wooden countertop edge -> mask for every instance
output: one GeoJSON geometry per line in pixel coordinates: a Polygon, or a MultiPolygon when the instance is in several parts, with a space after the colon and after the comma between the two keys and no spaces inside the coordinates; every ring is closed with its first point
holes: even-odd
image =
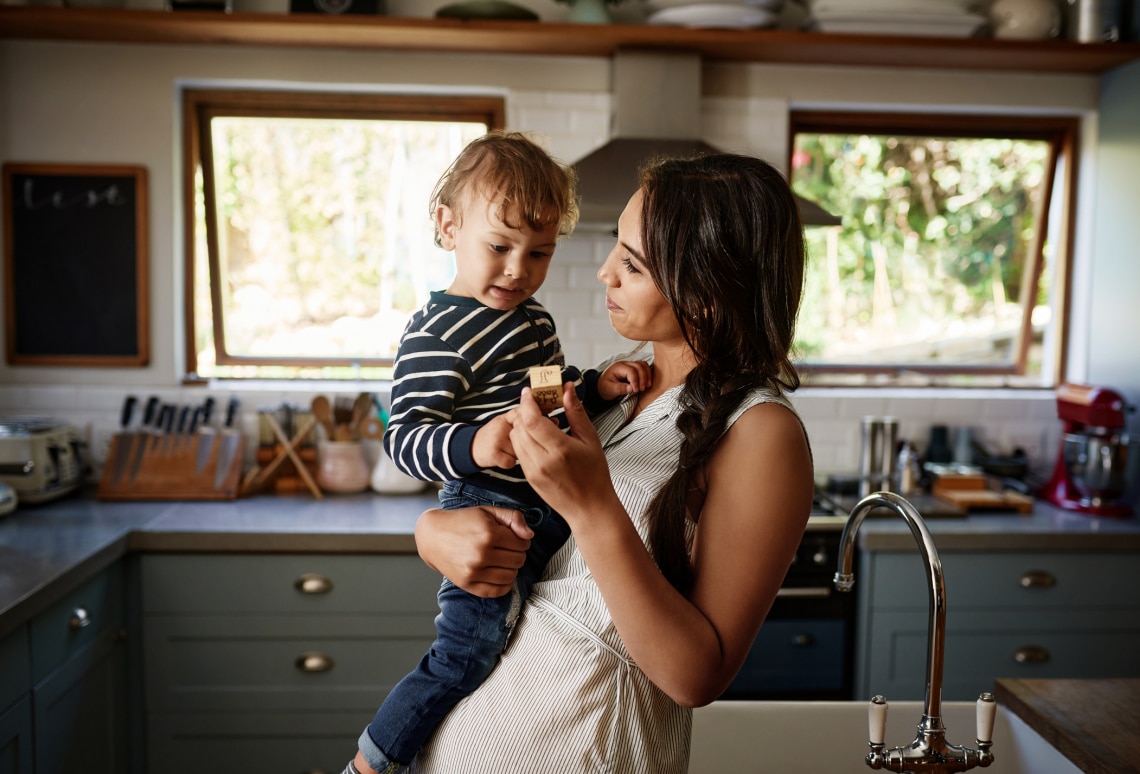
{"type": "Polygon", "coordinates": [[[995,698],[1082,770],[1091,774],[1120,774],[1140,771],[1140,737],[1135,733],[1140,724],[1140,679],[1004,679],[995,680],[995,698]]]}

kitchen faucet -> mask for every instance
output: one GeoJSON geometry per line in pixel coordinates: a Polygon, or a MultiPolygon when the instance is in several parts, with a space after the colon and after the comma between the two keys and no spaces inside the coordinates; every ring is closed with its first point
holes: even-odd
{"type": "Polygon", "coordinates": [[[992,693],[983,692],[977,700],[977,749],[950,744],[946,741],[941,709],[946,610],[946,591],[941,562],[932,537],[917,510],[904,498],[889,492],[877,492],[860,499],[851,512],[842,533],[838,569],[833,582],[839,591],[849,592],[854,585],[853,564],[856,534],[868,513],[876,508],[885,507],[894,511],[907,522],[916,541],[924,563],[930,596],[927,648],[926,687],[924,711],[917,728],[917,735],[911,745],[886,749],[883,742],[888,704],[882,696],[873,696],[869,708],[870,750],[865,759],[869,768],[903,772],[961,772],[977,767],[987,767],[995,760],[991,751],[993,723],[997,708],[992,693]]]}

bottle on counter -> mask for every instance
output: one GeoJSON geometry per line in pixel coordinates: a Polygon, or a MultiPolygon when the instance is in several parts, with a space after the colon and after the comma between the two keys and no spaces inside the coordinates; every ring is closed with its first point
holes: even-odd
{"type": "Polygon", "coordinates": [[[897,477],[896,492],[904,497],[920,493],[921,489],[922,471],[919,455],[913,444],[908,439],[904,439],[899,442],[897,455],[896,472],[897,477]]]}

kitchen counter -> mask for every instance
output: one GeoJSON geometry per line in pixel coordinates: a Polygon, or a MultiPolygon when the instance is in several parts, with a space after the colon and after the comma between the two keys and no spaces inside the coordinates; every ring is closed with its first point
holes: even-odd
{"type": "MultiPolygon", "coordinates": [[[[341,495],[318,501],[305,497],[262,496],[222,502],[102,502],[89,491],[41,506],[22,508],[0,520],[0,638],[128,552],[414,553],[413,529],[419,514],[438,503],[434,491],[412,496],[341,495]]],[[[1032,514],[977,514],[962,518],[934,518],[926,520],[940,550],[991,550],[1140,551],[1140,521],[1133,519],[1097,519],[1063,511],[1039,502],[1032,514]]],[[[860,548],[870,551],[914,550],[915,542],[902,518],[869,517],[859,531],[860,548]]],[[[845,516],[812,516],[809,530],[839,530],[844,526],[845,516]]]]}
{"type": "Polygon", "coordinates": [[[1122,774],[1126,772],[1140,772],[1140,739],[1135,732],[1140,726],[1140,679],[1079,680],[1057,679],[997,679],[995,687],[995,700],[1019,716],[1027,725],[1084,771],[1094,774],[1122,774]]]}
{"type": "Polygon", "coordinates": [[[439,505],[434,491],[409,496],[351,495],[331,496],[321,500],[264,496],[224,502],[107,502],[95,500],[93,490],[35,507],[22,507],[0,520],[0,639],[130,551],[156,552],[387,553],[411,553],[415,551],[413,532],[416,519],[424,510],[439,505]]]}

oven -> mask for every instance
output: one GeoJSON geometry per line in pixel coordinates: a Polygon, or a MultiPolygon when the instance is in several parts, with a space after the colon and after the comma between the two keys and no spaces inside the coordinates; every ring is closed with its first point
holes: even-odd
{"type": "Polygon", "coordinates": [[[739,674],[723,695],[722,699],[821,700],[849,700],[853,697],[855,629],[855,594],[836,591],[833,583],[842,531],[846,518],[826,500],[817,499],[807,529],[775,601],[739,674]]]}

